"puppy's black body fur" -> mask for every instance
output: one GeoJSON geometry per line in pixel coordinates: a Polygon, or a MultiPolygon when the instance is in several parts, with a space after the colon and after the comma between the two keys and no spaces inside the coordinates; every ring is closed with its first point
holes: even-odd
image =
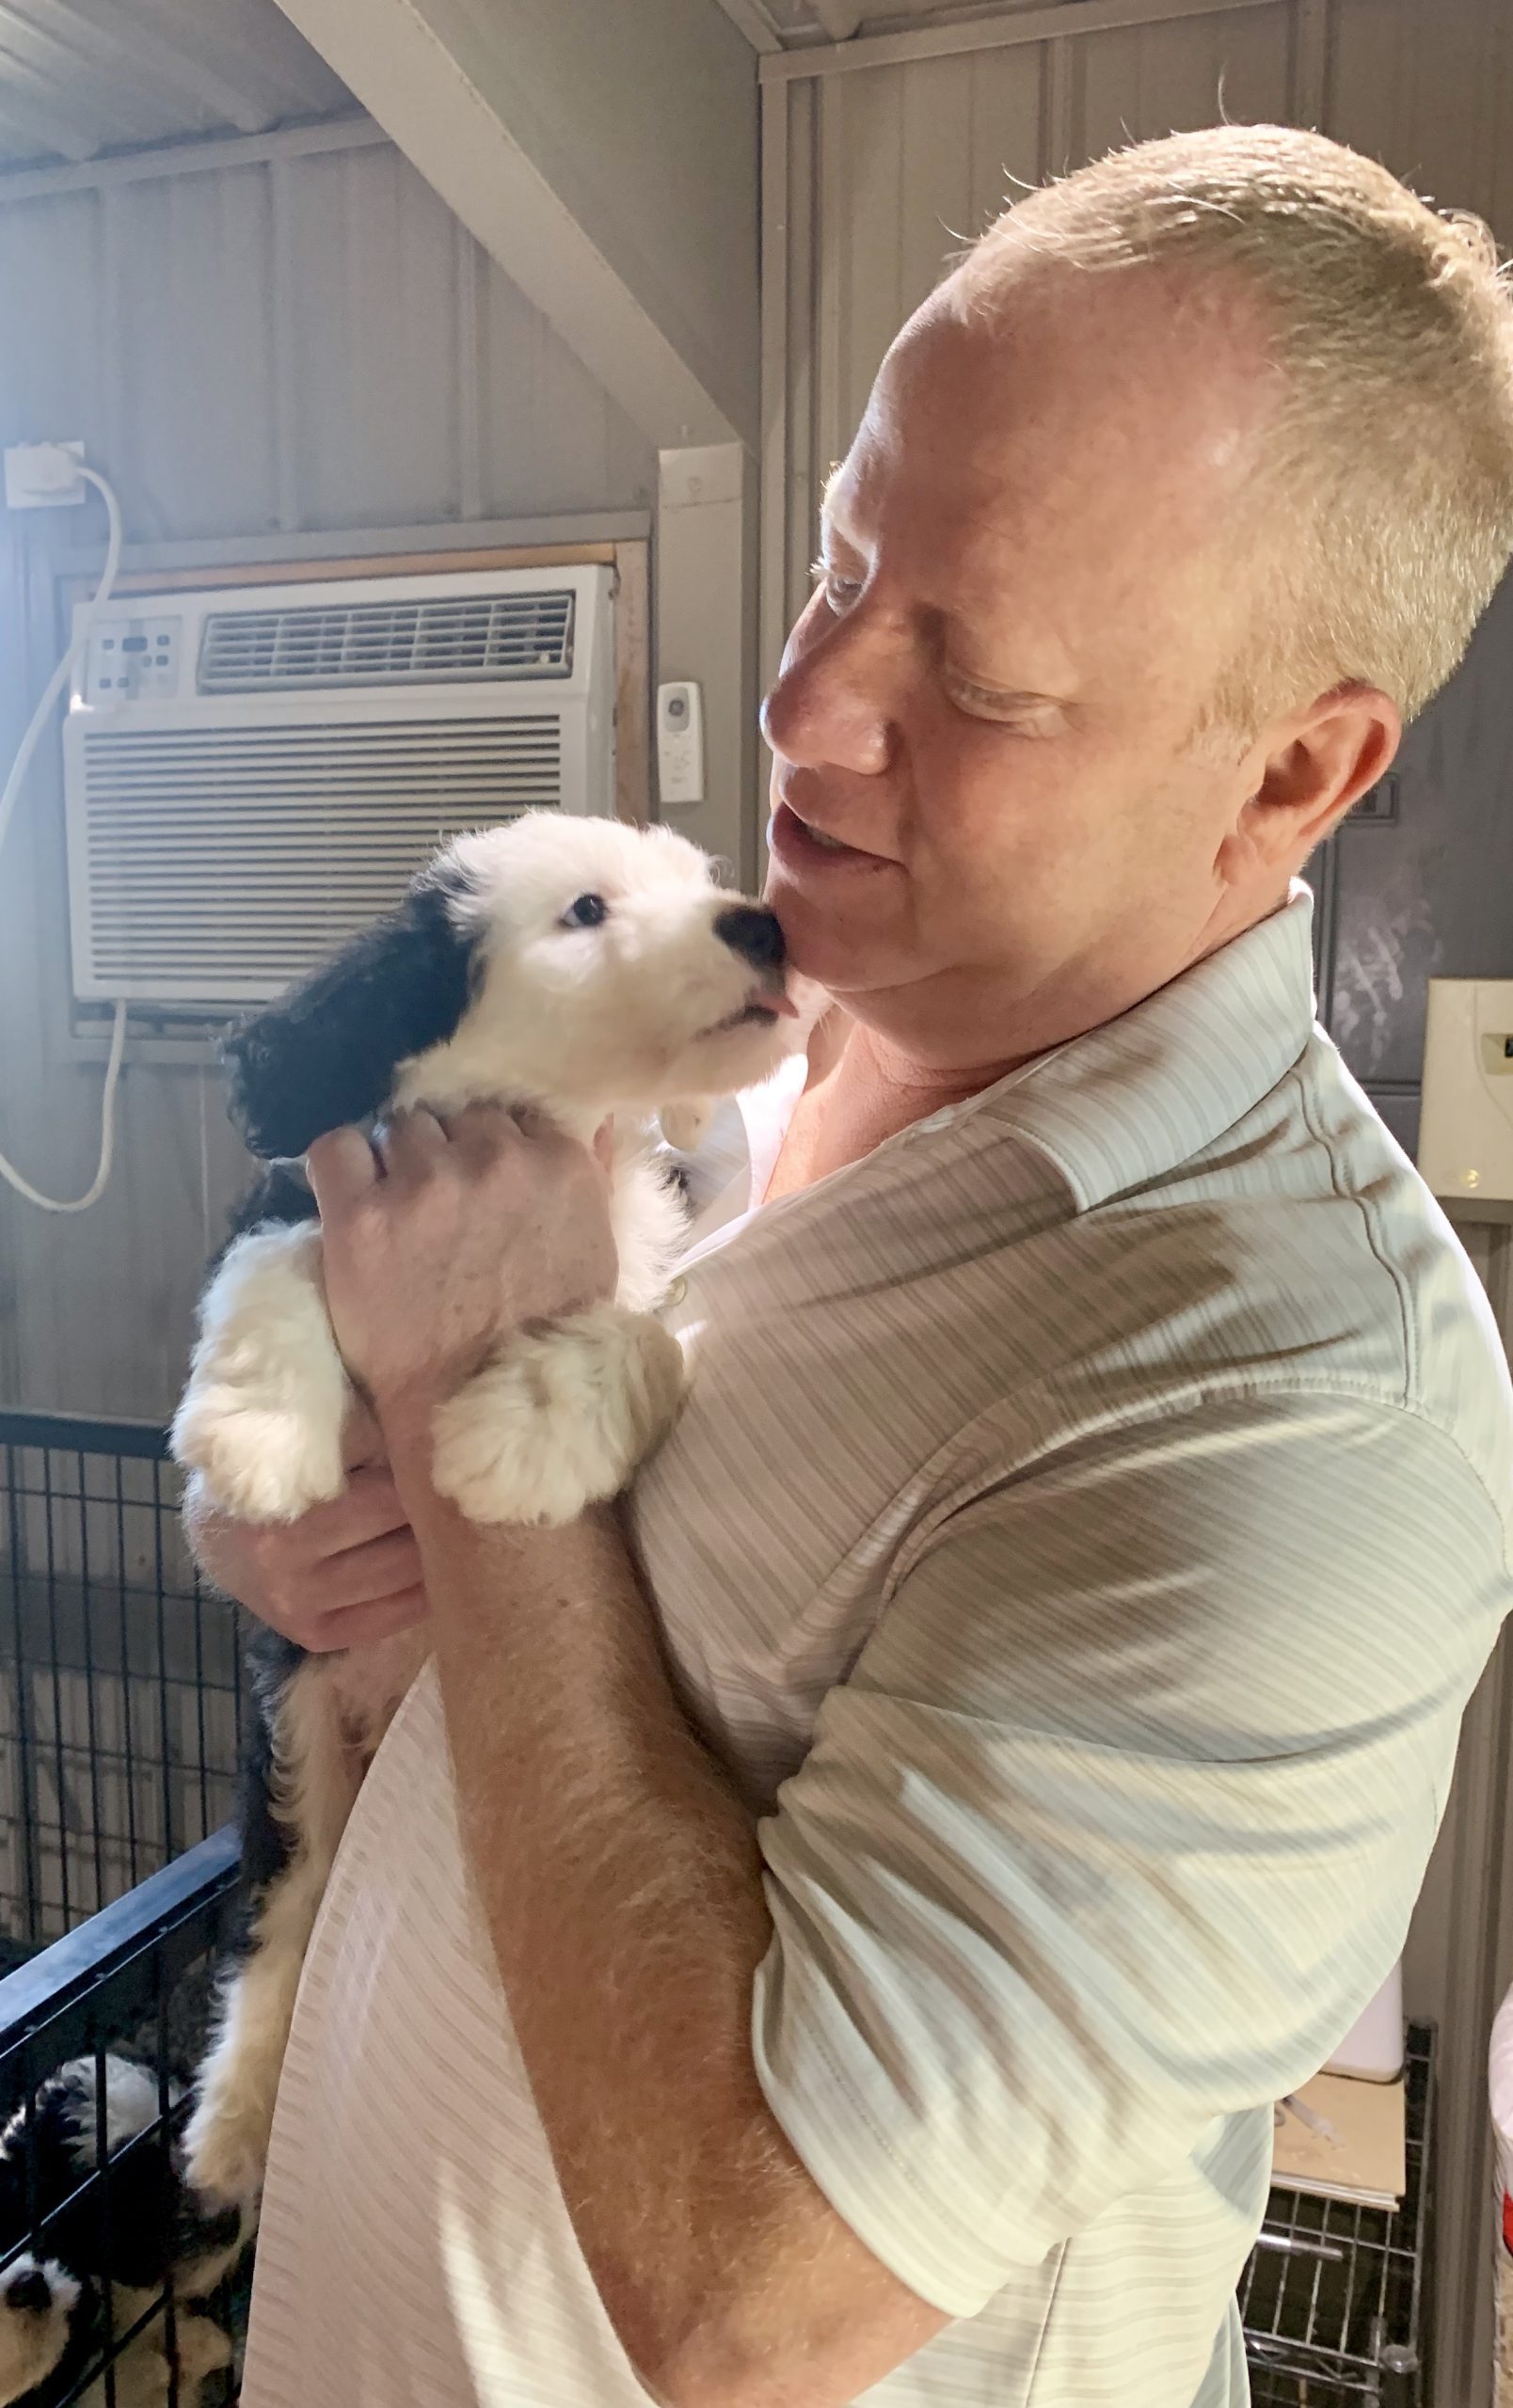
{"type": "MultiPolygon", "coordinates": [[[[252,1624],[246,1647],[250,1676],[247,1725],[240,1771],[241,1874],[244,1894],[249,1905],[286,1867],[292,1856],[292,1840],[286,1826],[274,1812],[275,1763],[273,1737],[281,1688],[307,1658],[307,1652],[295,1641],[263,1624],[252,1624]]],[[[250,1916],[237,1945],[244,1950],[250,1941],[250,1916]]]]}

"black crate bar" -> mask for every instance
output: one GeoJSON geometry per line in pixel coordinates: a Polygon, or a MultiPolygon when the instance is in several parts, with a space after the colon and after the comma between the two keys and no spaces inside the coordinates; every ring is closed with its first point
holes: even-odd
{"type": "Polygon", "coordinates": [[[0,1963],[18,1961],[205,1836],[232,1812],[242,1671],[232,1608],[201,1586],[179,1529],[180,1481],[162,1430],[151,1424],[0,1410],[0,1681],[9,1721],[11,1764],[0,1798],[0,1963]]]}

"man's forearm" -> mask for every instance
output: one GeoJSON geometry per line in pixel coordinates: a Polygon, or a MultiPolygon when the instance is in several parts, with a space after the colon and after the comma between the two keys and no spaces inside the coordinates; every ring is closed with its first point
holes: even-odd
{"type": "MultiPolygon", "coordinates": [[[[465,1838],[518,2037],[572,2221],[609,2314],[644,2380],[679,2403],[733,2400],[820,2408],[858,2389],[851,2351],[830,2378],[804,2339],[811,2321],[820,2358],[836,2342],[837,2301],[823,2296],[826,2252],[852,2253],[895,2289],[835,2218],[784,2140],[756,2081],[749,2038],[752,1978],[771,1938],[753,1822],[677,1706],[617,1524],[606,1513],[561,1531],[479,1529],[422,1490],[414,1499],[465,1838]]],[[[901,2353],[885,2339],[879,2374],[901,2353]]]]}

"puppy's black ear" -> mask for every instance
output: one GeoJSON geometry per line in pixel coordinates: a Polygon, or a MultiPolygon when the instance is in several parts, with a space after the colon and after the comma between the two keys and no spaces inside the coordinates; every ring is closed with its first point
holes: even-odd
{"type": "Polygon", "coordinates": [[[220,1050],[231,1069],[231,1116],[253,1152],[263,1158],[299,1156],[321,1134],[376,1114],[390,1098],[397,1064],[447,1039],[456,1028],[471,994],[474,940],[455,924],[451,906],[465,890],[454,872],[420,879],[402,906],[362,933],[274,1005],[231,1032],[220,1050]]]}

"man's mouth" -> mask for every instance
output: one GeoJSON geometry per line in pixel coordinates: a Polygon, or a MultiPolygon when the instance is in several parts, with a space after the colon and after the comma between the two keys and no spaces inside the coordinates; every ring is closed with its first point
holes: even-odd
{"type": "Polygon", "coordinates": [[[787,800],[780,800],[772,815],[770,832],[771,848],[779,860],[794,864],[827,860],[857,868],[885,865],[885,858],[847,843],[804,818],[787,800]]]}

